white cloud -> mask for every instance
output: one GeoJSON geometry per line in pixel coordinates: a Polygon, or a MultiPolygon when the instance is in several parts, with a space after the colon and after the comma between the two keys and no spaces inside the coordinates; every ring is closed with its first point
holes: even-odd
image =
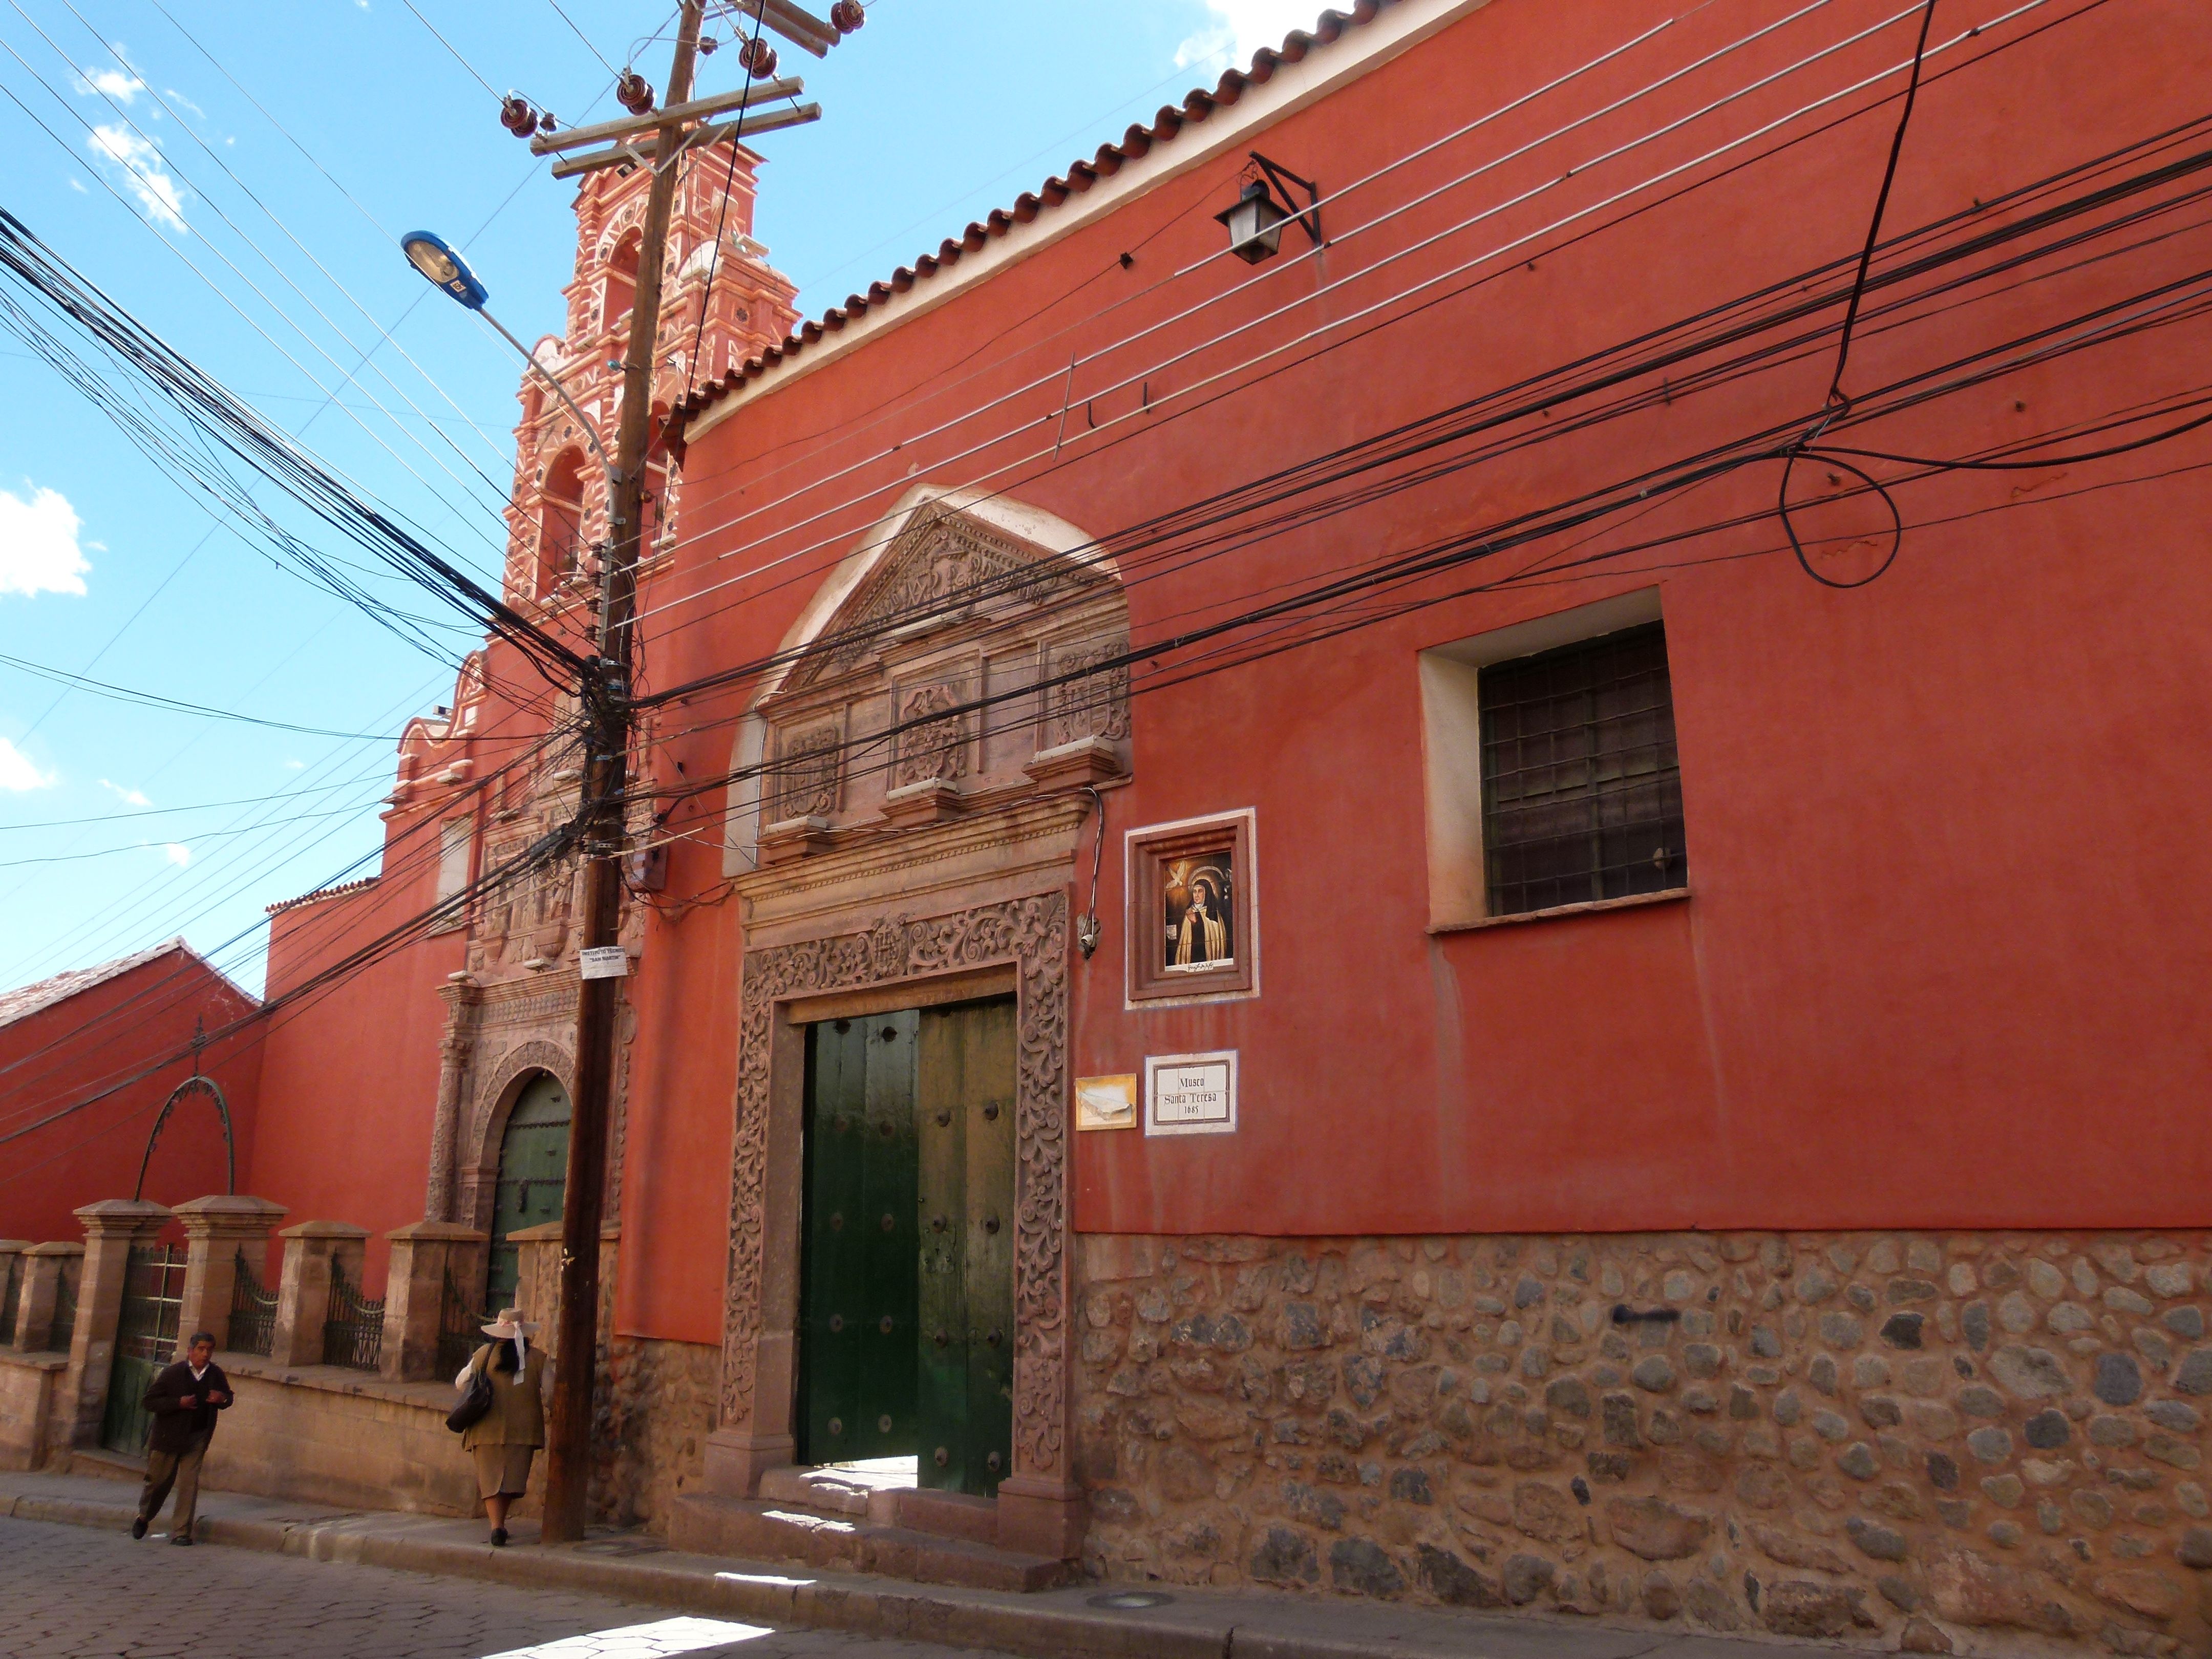
{"type": "Polygon", "coordinates": [[[88,187],[79,179],[72,175],[68,181],[69,188],[79,193],[88,194],[88,187]]]}
{"type": "Polygon", "coordinates": [[[58,781],[55,774],[41,774],[30,760],[5,738],[0,738],[0,790],[15,793],[27,792],[52,787],[58,781]]]}
{"type": "Polygon", "coordinates": [[[150,800],[143,792],[135,788],[126,788],[104,778],[98,780],[100,787],[109,792],[119,801],[127,805],[141,808],[150,806],[150,800]]]}
{"type": "Polygon", "coordinates": [[[183,234],[188,232],[182,215],[187,192],[165,168],[165,159],[156,145],[120,123],[95,125],[86,143],[96,159],[110,167],[153,221],[183,234]]]}
{"type": "Polygon", "coordinates": [[[162,850],[171,865],[181,867],[190,864],[191,854],[190,848],[183,843],[164,843],[162,850]]]}
{"type": "Polygon", "coordinates": [[[103,95],[127,107],[134,103],[138,94],[145,89],[145,83],[136,76],[122,69],[86,70],[79,78],[78,89],[81,95],[103,95]]]}
{"type": "Polygon", "coordinates": [[[186,110],[195,116],[204,119],[205,111],[175,88],[165,88],[163,96],[172,103],[186,110]]]}
{"type": "Polygon", "coordinates": [[[1212,19],[1207,27],[1192,33],[1176,48],[1175,66],[1184,69],[1224,52],[1241,68],[1260,47],[1279,48],[1285,35],[1294,28],[1311,29],[1323,9],[1320,0],[1204,0],[1212,19]]]}
{"type": "Polygon", "coordinates": [[[303,769],[305,763],[298,759],[288,759],[283,763],[286,769],[298,770],[303,769]]]}
{"type": "Polygon", "coordinates": [[[27,500],[0,489],[0,594],[50,592],[82,595],[87,592],[83,578],[90,568],[78,541],[82,521],[67,499],[57,490],[41,487],[33,489],[27,500]]]}

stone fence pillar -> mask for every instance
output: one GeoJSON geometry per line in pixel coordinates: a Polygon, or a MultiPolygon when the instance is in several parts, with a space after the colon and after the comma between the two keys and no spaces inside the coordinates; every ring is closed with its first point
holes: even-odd
{"type": "MultiPolygon", "coordinates": [[[[509,1233],[508,1241],[519,1248],[517,1302],[528,1319],[541,1325],[533,1344],[541,1346],[550,1359],[557,1352],[557,1334],[562,1304],[560,1267],[562,1223],[556,1221],[509,1233]]],[[[611,1222],[602,1227],[599,1256],[599,1328],[603,1341],[610,1334],[620,1227],[611,1222]]]]}
{"type": "Polygon", "coordinates": [[[284,1250],[270,1359],[276,1365],[298,1366],[322,1364],[333,1261],[344,1265],[358,1282],[365,1259],[366,1229],[338,1222],[307,1221],[281,1231],[284,1250]]]}
{"type": "Polygon", "coordinates": [[[84,1244],[76,1241],[57,1241],[32,1245],[23,1254],[23,1279],[16,1306],[14,1329],[0,1334],[13,1347],[27,1352],[50,1349],[50,1335],[58,1304],[80,1285],[84,1244]]]}
{"type": "Polygon", "coordinates": [[[31,1240],[0,1239],[0,1346],[12,1346],[23,1279],[27,1270],[22,1255],[31,1246],[31,1240]]]}
{"type": "Polygon", "coordinates": [[[108,1200],[80,1207],[74,1212],[84,1224],[86,1236],[69,1364],[54,1426],[64,1446],[96,1444],[112,1378],[115,1344],[131,1251],[137,1244],[151,1243],[173,1216],[166,1206],[142,1200],[108,1200]]]}
{"type": "Polygon", "coordinates": [[[397,1229],[386,1235],[391,1244],[380,1373],[387,1381],[422,1381],[435,1376],[447,1277],[472,1301],[483,1281],[488,1233],[441,1221],[421,1221],[397,1229]]]}
{"type": "Polygon", "coordinates": [[[175,1213],[184,1224],[187,1239],[187,1264],[179,1326],[177,1358],[182,1358],[194,1332],[204,1330],[213,1334],[218,1351],[230,1347],[228,1327],[235,1291],[237,1260],[242,1249],[264,1262],[269,1234],[287,1212],[284,1206],[256,1196],[209,1195],[176,1206],[175,1213]]]}

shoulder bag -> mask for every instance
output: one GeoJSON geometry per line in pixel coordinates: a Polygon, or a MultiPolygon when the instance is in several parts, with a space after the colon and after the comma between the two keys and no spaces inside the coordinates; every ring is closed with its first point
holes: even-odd
{"type": "Polygon", "coordinates": [[[493,1404],[492,1385],[488,1374],[487,1350],[480,1352],[461,1398],[447,1417],[447,1425],[453,1432],[464,1433],[488,1414],[493,1404]]]}

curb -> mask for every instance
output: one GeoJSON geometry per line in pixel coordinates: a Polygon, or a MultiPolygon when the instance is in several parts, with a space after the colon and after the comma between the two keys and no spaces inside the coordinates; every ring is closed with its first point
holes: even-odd
{"type": "MultiPolygon", "coordinates": [[[[859,1636],[990,1650],[1049,1659],[1227,1659],[1233,1648],[1237,1659],[1369,1659],[1385,1651],[1405,1655],[1403,1644],[1352,1644],[1238,1632],[1233,1625],[1161,1617],[1103,1616],[1063,1607],[1006,1606],[924,1589],[884,1589],[856,1584],[758,1582],[777,1575],[737,1576],[703,1567],[599,1559],[562,1547],[502,1550],[364,1531],[356,1516],[286,1522],[203,1516],[195,1530],[203,1541],[322,1561],[481,1579],[527,1588],[560,1589],[762,1622],[839,1631],[859,1636]]],[[[76,1498],[25,1494],[0,1497],[0,1516],[127,1533],[135,1510],[76,1498]]]]}

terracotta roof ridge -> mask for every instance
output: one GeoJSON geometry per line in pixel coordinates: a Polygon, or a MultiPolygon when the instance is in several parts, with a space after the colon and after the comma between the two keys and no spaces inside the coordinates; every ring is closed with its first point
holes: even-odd
{"type": "Polygon", "coordinates": [[[260,1000],[192,948],[182,935],[88,968],[68,969],[0,995],[0,1028],[11,1024],[70,1000],[134,969],[173,953],[181,952],[248,1004],[258,1006],[260,1000]]]}
{"type": "Polygon", "coordinates": [[[347,883],[317,889],[296,896],[264,906],[264,914],[270,915],[312,902],[332,897],[354,894],[372,887],[380,881],[380,876],[372,875],[347,883]]]}
{"type": "Polygon", "coordinates": [[[1291,30],[1279,47],[1256,50],[1247,70],[1226,69],[1212,89],[1194,88],[1179,105],[1163,105],[1149,125],[1132,123],[1118,143],[1102,143],[1091,157],[1071,162],[1065,174],[1050,177],[1036,190],[1018,196],[1010,208],[994,209],[981,222],[971,222],[957,238],[945,238],[933,253],[925,253],[813,319],[805,319],[783,340],[699,386],[672,411],[672,423],[687,422],[719,400],[891,300],[1047,211],[1118,173],[1121,167],[1239,100],[1248,88],[1266,84],[1280,66],[1299,63],[1315,48],[1330,45],[1349,29],[1370,23],[1392,0],[1356,0],[1349,10],[1324,9],[1312,30],[1291,30]]]}

